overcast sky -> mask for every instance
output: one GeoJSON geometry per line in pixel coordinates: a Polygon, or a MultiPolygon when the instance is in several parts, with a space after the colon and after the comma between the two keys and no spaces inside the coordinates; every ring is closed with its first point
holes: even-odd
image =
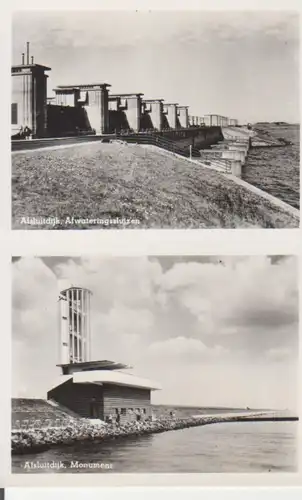
{"type": "Polygon", "coordinates": [[[110,83],[112,93],[143,92],[146,98],[162,98],[168,101],[190,106],[190,113],[194,115],[217,113],[245,121],[278,120],[299,122],[299,82],[298,78],[299,56],[298,15],[286,11],[254,12],[155,12],[74,12],[23,12],[15,15],[13,26],[13,64],[20,64],[27,40],[31,42],[31,51],[37,63],[52,67],[48,84],[48,96],[52,95],[52,89],[59,84],[72,84],[102,82],[110,83]]]}
{"type": "Polygon", "coordinates": [[[58,303],[58,278],[68,278],[73,284],[88,287],[93,293],[91,311],[93,360],[107,359],[131,364],[134,368],[133,373],[150,378],[162,385],[164,390],[153,392],[153,403],[216,406],[295,408],[298,344],[298,315],[297,264],[295,258],[238,257],[234,258],[179,258],[116,257],[78,259],[54,258],[17,258],[13,265],[13,396],[44,397],[60,373],[55,364],[59,362],[58,303]]]}

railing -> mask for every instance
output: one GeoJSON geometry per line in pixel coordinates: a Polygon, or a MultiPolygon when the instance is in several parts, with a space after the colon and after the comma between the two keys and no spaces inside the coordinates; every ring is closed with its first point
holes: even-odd
{"type": "Polygon", "coordinates": [[[185,157],[189,157],[191,156],[196,158],[200,156],[200,151],[192,146],[186,146],[182,147],[171,140],[155,134],[150,132],[143,134],[138,134],[118,135],[110,138],[110,140],[131,143],[153,145],[171,152],[185,157]]]}
{"type": "Polygon", "coordinates": [[[214,159],[212,158],[207,158],[201,159],[201,161],[202,163],[211,167],[213,167],[222,171],[223,172],[227,173],[231,171],[231,161],[227,159],[221,160],[215,157],[214,159]]]}
{"type": "Polygon", "coordinates": [[[217,150],[207,150],[205,151],[201,150],[200,153],[201,153],[201,157],[199,161],[206,165],[214,167],[226,173],[231,171],[231,160],[227,159],[222,159],[221,156],[221,151],[217,150]]]}
{"type": "Polygon", "coordinates": [[[121,136],[116,136],[116,138],[110,140],[133,143],[152,145],[159,147],[175,154],[178,154],[187,158],[191,157],[202,163],[211,167],[211,166],[226,173],[231,171],[231,161],[227,159],[221,160],[221,153],[216,150],[204,152],[191,146],[181,147],[169,139],[150,133],[145,134],[136,134],[121,136]]]}

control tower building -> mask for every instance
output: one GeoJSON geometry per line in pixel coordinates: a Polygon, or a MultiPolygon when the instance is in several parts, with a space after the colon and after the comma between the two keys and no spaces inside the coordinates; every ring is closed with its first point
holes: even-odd
{"type": "Polygon", "coordinates": [[[93,360],[93,353],[91,331],[91,302],[92,292],[84,287],[60,282],[60,288],[58,296],[60,332],[60,363],[61,375],[54,385],[47,393],[47,399],[55,402],[76,413],[79,417],[106,420],[119,414],[120,422],[130,421],[137,418],[138,413],[143,418],[151,417],[151,391],[161,389],[160,384],[124,371],[133,368],[123,363],[105,360],[93,360]]]}

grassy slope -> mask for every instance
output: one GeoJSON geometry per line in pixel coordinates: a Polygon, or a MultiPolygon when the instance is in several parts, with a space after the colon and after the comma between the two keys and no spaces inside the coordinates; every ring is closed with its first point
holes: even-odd
{"type": "MultiPolygon", "coordinates": [[[[267,201],[253,194],[217,173],[180,159],[165,156],[154,150],[135,145],[109,144],[94,143],[90,145],[47,151],[33,151],[12,156],[13,227],[24,229],[38,226],[28,226],[20,225],[21,217],[45,217],[56,216],[63,220],[68,216],[83,218],[137,218],[142,222],[137,228],[209,228],[222,227],[226,228],[245,227],[297,227],[297,221],[267,201]]],[[[101,227],[93,225],[73,226],[57,226],[58,229],[79,227],[95,229],[101,227]]],[[[45,225],[46,230],[54,227],[45,225]]]]}

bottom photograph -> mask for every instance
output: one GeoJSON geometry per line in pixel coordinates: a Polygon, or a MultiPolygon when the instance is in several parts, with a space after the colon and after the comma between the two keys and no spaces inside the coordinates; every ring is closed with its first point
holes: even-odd
{"type": "Polygon", "coordinates": [[[277,473],[298,471],[298,381],[299,329],[298,306],[298,259],[294,256],[197,256],[93,257],[12,257],[12,405],[11,444],[13,473],[237,473],[277,473]]]}

